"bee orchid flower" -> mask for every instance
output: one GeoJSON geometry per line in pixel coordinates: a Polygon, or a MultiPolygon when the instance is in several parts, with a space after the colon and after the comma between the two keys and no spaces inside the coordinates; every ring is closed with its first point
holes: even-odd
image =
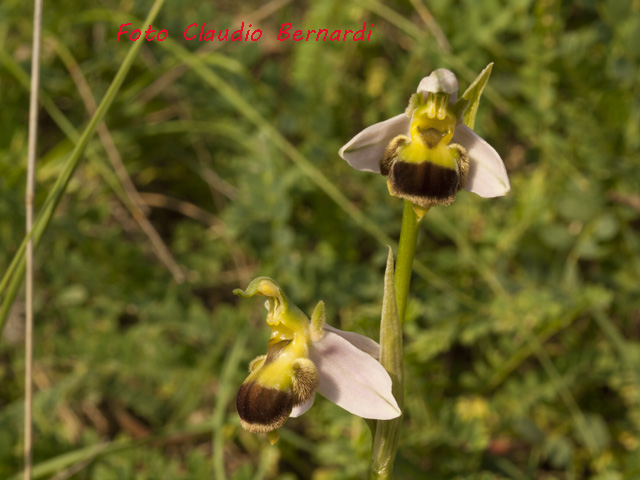
{"type": "MultiPolygon", "coordinates": [[[[425,209],[435,205],[450,205],[458,192],[462,187],[483,197],[495,197],[504,195],[510,191],[509,179],[502,160],[494,148],[463,123],[465,111],[470,104],[466,98],[457,99],[458,83],[456,76],[449,70],[439,69],[422,79],[405,112],[364,129],[340,149],[339,155],[356,169],[388,175],[388,187],[391,194],[406,199],[425,209]]],[[[486,82],[491,65],[481,73],[470,89],[482,78],[486,82]]],[[[483,83],[472,107],[476,109],[483,83]]]]}
{"type": "Polygon", "coordinates": [[[267,317],[266,322],[272,331],[268,344],[267,354],[255,358],[249,365],[249,375],[240,387],[236,400],[236,406],[243,428],[254,433],[268,433],[271,443],[277,441],[277,431],[290,416],[298,417],[312,406],[316,391],[348,411],[363,418],[384,420],[399,417],[401,412],[392,393],[392,382],[387,372],[378,361],[379,346],[375,341],[355,333],[342,331],[325,324],[324,302],[319,302],[310,319],[289,300],[277,284],[269,277],[258,277],[250,283],[246,290],[236,289],[234,293],[243,297],[266,296],[267,317]]]}

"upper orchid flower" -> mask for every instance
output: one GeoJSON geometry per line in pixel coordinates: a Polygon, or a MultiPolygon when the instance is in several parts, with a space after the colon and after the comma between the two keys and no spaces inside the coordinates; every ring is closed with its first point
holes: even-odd
{"type": "Polygon", "coordinates": [[[307,411],[312,405],[316,391],[346,410],[364,418],[385,420],[398,417],[401,412],[392,393],[392,382],[387,372],[376,359],[379,355],[379,345],[371,339],[355,333],[338,330],[325,323],[324,304],[319,301],[310,320],[295,305],[291,304],[284,293],[274,281],[267,277],[258,277],[250,283],[245,292],[237,288],[233,293],[246,297],[261,295],[267,297],[266,307],[268,311],[266,321],[272,332],[268,344],[267,354],[255,358],[249,365],[250,373],[239,389],[236,401],[236,406],[243,427],[252,433],[269,433],[273,444],[278,438],[276,430],[282,426],[289,416],[297,417],[307,411]]]}
{"type": "MultiPolygon", "coordinates": [[[[435,205],[448,205],[452,203],[461,187],[484,197],[504,196],[511,188],[503,161],[495,150],[462,121],[470,101],[464,97],[457,101],[458,83],[455,75],[447,69],[439,69],[422,79],[405,112],[389,119],[366,128],[340,149],[339,155],[356,169],[389,175],[388,186],[391,194],[406,199],[419,206],[425,208],[435,205]]],[[[468,90],[476,94],[472,107],[474,116],[478,100],[491,69],[491,64],[480,75],[468,90]]]]}

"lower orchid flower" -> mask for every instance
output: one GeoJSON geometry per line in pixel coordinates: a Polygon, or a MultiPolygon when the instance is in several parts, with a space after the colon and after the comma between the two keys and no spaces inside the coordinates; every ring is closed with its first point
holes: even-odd
{"type": "Polygon", "coordinates": [[[450,205],[462,187],[483,197],[495,197],[505,195],[510,189],[509,179],[502,160],[494,148],[463,123],[465,112],[470,102],[467,96],[475,97],[471,106],[473,118],[481,94],[491,69],[490,64],[479,76],[461,99],[457,100],[458,84],[456,76],[449,70],[439,68],[421,80],[416,94],[411,97],[406,112],[366,128],[342,147],[338,154],[352,166],[359,170],[377,172],[389,177],[388,186],[390,193],[425,208],[437,205],[450,205]]]}
{"type": "Polygon", "coordinates": [[[364,418],[385,420],[395,418],[402,414],[392,393],[392,382],[387,372],[377,360],[380,346],[374,341],[356,333],[342,331],[325,324],[324,302],[318,302],[310,320],[305,314],[289,301],[278,285],[269,277],[258,277],[250,283],[246,290],[236,289],[233,293],[246,297],[261,295],[267,298],[266,307],[268,311],[266,321],[272,331],[268,344],[267,354],[255,358],[249,365],[250,373],[239,389],[236,401],[237,410],[243,427],[252,433],[268,433],[271,442],[275,443],[278,438],[277,431],[289,418],[301,415],[312,406],[316,391],[349,412],[364,418]]]}

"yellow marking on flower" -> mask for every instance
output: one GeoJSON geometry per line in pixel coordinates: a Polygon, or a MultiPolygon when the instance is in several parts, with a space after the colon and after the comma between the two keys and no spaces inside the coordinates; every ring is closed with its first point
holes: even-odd
{"type": "Polygon", "coordinates": [[[272,332],[269,342],[270,344],[276,342],[274,341],[292,340],[296,334],[292,329],[285,325],[279,320],[277,325],[270,325],[272,332]]]}
{"type": "Polygon", "coordinates": [[[426,161],[444,168],[455,170],[457,163],[456,161],[459,156],[456,150],[451,149],[448,145],[439,145],[435,148],[429,148],[419,141],[413,141],[400,148],[397,159],[405,162],[419,164],[426,161]]]}
{"type": "Polygon", "coordinates": [[[254,381],[265,387],[274,388],[281,391],[286,391],[291,389],[293,372],[292,363],[292,359],[287,360],[283,359],[278,361],[273,362],[268,365],[263,365],[252,372],[245,382],[254,381]]]}
{"type": "Polygon", "coordinates": [[[429,93],[425,103],[417,106],[413,111],[410,126],[410,132],[411,141],[399,149],[398,159],[405,162],[419,164],[426,161],[444,168],[456,170],[458,156],[449,146],[454,134],[457,119],[449,104],[449,95],[444,93],[429,93]]]}
{"type": "MultiPolygon", "coordinates": [[[[306,338],[300,338],[294,337],[289,343],[277,353],[273,359],[265,358],[265,362],[257,366],[244,382],[255,381],[261,385],[283,391],[290,390],[293,384],[294,369],[293,364],[296,360],[308,357],[308,342],[306,338]]],[[[271,339],[269,345],[270,349],[274,343],[271,339]]]]}

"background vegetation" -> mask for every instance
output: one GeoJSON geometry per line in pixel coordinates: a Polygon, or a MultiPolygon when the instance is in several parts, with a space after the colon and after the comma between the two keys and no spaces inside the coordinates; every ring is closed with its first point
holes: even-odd
{"type": "MultiPolygon", "coordinates": [[[[455,71],[463,89],[488,62],[496,63],[475,127],[502,154],[510,174],[513,192],[503,199],[485,200],[463,191],[454,206],[432,210],[422,224],[406,328],[407,395],[405,421],[395,473],[401,479],[640,479],[640,174],[640,2],[633,0],[400,1],[244,2],[187,2],[167,0],[153,27],[169,29],[168,42],[145,42],[106,118],[107,129],[92,138],[37,252],[35,364],[35,473],[37,478],[112,479],[208,478],[349,479],[366,477],[371,438],[364,422],[321,398],[305,416],[289,421],[277,446],[241,430],[233,402],[250,360],[264,351],[268,334],[260,301],[235,299],[230,292],[259,274],[275,277],[296,304],[309,312],[317,300],[325,299],[332,324],[377,337],[386,243],[398,237],[402,202],[388,196],[383,178],[353,170],[337,156],[338,148],[363,127],[401,112],[421,78],[440,66],[455,71]],[[279,25],[289,21],[299,28],[359,28],[365,22],[375,24],[370,42],[277,42],[279,25]],[[242,21],[264,30],[259,42],[186,42],[181,33],[192,22],[236,30],[242,21]]],[[[41,207],[82,132],[132,44],[115,38],[120,23],[141,24],[149,2],[105,0],[94,4],[67,0],[45,3],[37,207],[41,207]]],[[[5,271],[23,238],[27,124],[32,8],[29,2],[5,0],[0,8],[0,273],[5,271]]],[[[0,340],[0,478],[12,478],[22,467],[23,303],[18,295],[0,340]]]]}

